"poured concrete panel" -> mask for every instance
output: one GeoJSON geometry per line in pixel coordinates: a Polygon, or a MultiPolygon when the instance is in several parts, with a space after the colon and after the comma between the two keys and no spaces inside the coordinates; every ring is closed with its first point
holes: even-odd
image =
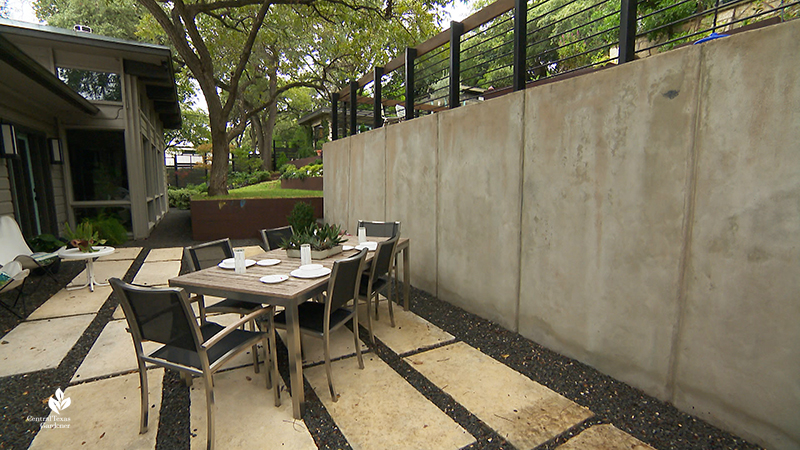
{"type": "Polygon", "coordinates": [[[333,402],[330,395],[324,364],[303,371],[305,376],[328,411],[354,450],[391,449],[457,449],[473,443],[475,439],[407,382],[389,366],[373,354],[364,356],[365,369],[359,369],[355,357],[342,360],[332,363],[333,381],[339,397],[338,402],[333,402]]]}
{"type": "Polygon", "coordinates": [[[70,290],[62,289],[54,295],[32,313],[30,315],[27,320],[36,320],[48,318],[61,317],[84,314],[92,314],[97,312],[107,300],[112,290],[110,286],[96,286],[93,292],[88,289],[80,289],[70,290]]]}
{"type": "Polygon", "coordinates": [[[401,236],[411,239],[410,243],[411,279],[414,286],[432,293],[436,292],[437,249],[436,244],[437,184],[437,162],[438,114],[413,120],[386,127],[386,221],[401,221],[401,236]]]}
{"type": "Polygon", "coordinates": [[[148,370],[149,429],[147,433],[139,434],[140,413],[139,374],[131,374],[69,387],[64,390],[64,397],[71,400],[70,406],[62,410],[59,416],[70,421],[53,423],[68,424],[69,428],[49,428],[40,430],[29,448],[32,450],[69,449],[111,449],[150,450],[155,448],[161,402],[163,369],[148,370]]]}
{"type": "Polygon", "coordinates": [[[696,110],[699,48],[693,46],[584,77],[579,77],[526,91],[526,134],[520,294],[520,333],[536,342],[580,360],[665,400],[674,326],[678,311],[677,296],[681,265],[684,218],[696,110]]]}
{"type": "Polygon", "coordinates": [[[558,447],[557,450],[651,450],[654,448],[633,437],[609,424],[602,424],[593,426],[567,441],[566,443],[558,447]]]}
{"type": "Polygon", "coordinates": [[[520,193],[523,134],[523,93],[515,93],[480,104],[464,106],[439,114],[438,161],[439,194],[437,211],[438,293],[440,298],[513,330],[517,329],[516,319],[519,291],[520,193]]]}
{"type": "Polygon", "coordinates": [[[350,138],[351,143],[350,154],[350,176],[348,221],[343,228],[356,235],[357,220],[384,221],[385,217],[386,173],[385,161],[386,153],[385,146],[386,128],[381,128],[365,133],[359,134],[350,138]]]}
{"type": "MultiPolygon", "coordinates": [[[[353,333],[346,327],[342,327],[330,333],[330,357],[332,360],[347,356],[355,356],[355,345],[353,333]]],[[[307,366],[320,363],[324,363],[324,347],[322,339],[315,338],[307,335],[301,335],[302,340],[301,344],[303,356],[303,365],[307,366]]],[[[359,343],[363,353],[369,350],[364,342],[366,336],[360,336],[359,343]]],[[[277,334],[285,344],[286,340],[286,334],[285,330],[277,330],[277,334]]]]}
{"type": "Polygon", "coordinates": [[[94,314],[83,315],[34,321],[27,321],[20,324],[0,339],[0,376],[6,376],[37,371],[47,369],[56,368],[77,341],[94,318],[94,314]]]}
{"type": "Polygon", "coordinates": [[[531,449],[540,445],[594,415],[591,411],[567,399],[464,343],[460,342],[406,358],[410,365],[506,439],[517,448],[531,449]]]}
{"type": "MultiPolygon", "coordinates": [[[[281,407],[274,407],[273,391],[265,388],[264,374],[254,375],[251,369],[237,369],[214,374],[214,380],[216,449],[262,449],[315,450],[317,447],[303,421],[293,420],[291,398],[281,382],[281,407]]],[[[191,449],[205,449],[207,440],[207,414],[205,388],[203,381],[196,378],[190,390],[191,414],[191,449]]]]}
{"type": "Polygon", "coordinates": [[[698,157],[697,188],[691,262],[687,276],[688,286],[677,368],[675,405],[773,449],[800,449],[800,273],[800,87],[797,76],[800,69],[800,53],[795,51],[800,40],[800,22],[795,21],[756,32],[743,33],[703,47],[702,85],[707,86],[700,101],[697,148],[698,157]]]}
{"type": "Polygon", "coordinates": [[[325,173],[324,178],[324,217],[326,223],[337,224],[349,230],[349,218],[348,214],[349,208],[350,182],[350,145],[351,139],[342,139],[324,144],[325,173]]]}

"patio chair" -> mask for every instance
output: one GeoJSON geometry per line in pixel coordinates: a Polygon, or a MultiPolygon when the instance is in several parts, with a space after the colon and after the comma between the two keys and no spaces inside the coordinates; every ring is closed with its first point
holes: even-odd
{"type": "Polygon", "coordinates": [[[9,306],[0,299],[0,305],[7,310],[20,319],[23,319],[26,314],[24,300],[22,296],[24,285],[30,270],[28,269],[23,269],[21,264],[17,261],[11,261],[0,269],[0,294],[7,293],[15,289],[18,291],[14,303],[9,306]],[[22,301],[22,316],[13,310],[21,299],[22,301]]]}
{"type": "Polygon", "coordinates": [[[264,249],[268,251],[278,249],[284,239],[289,239],[293,234],[293,230],[292,225],[288,226],[270,229],[264,229],[260,230],[264,249]]]}
{"type": "MultiPolygon", "coordinates": [[[[226,238],[184,248],[184,252],[189,255],[190,271],[195,271],[215,266],[225,259],[233,257],[233,250],[229,239],[226,238]]],[[[192,302],[199,300],[201,321],[206,321],[206,314],[213,313],[225,314],[230,313],[238,314],[242,317],[258,309],[259,305],[252,303],[230,299],[226,299],[209,306],[205,306],[200,295],[191,298],[192,302]]],[[[252,353],[255,373],[259,373],[259,366],[257,353],[255,345],[252,353]]],[[[249,321],[252,332],[256,330],[256,321],[249,321]]]]}
{"type": "MultiPolygon", "coordinates": [[[[367,236],[380,237],[389,237],[400,236],[401,223],[398,221],[390,222],[358,220],[358,227],[365,227],[367,236]]],[[[397,290],[397,270],[398,266],[396,253],[392,262],[392,269],[394,276],[392,287],[397,290]]],[[[377,308],[377,296],[376,299],[376,321],[378,317],[377,308]]]]}
{"type": "Polygon", "coordinates": [[[365,227],[367,236],[380,237],[390,237],[399,236],[401,223],[398,221],[393,222],[371,221],[359,220],[357,226],[358,227],[365,227]]]}
{"type": "Polygon", "coordinates": [[[49,253],[37,252],[33,252],[27,244],[19,227],[15,219],[9,215],[0,216],[0,265],[5,265],[11,261],[17,261],[21,264],[23,269],[41,269],[57,283],[57,279],[50,269],[50,266],[59,260],[58,251],[49,253]]]}
{"type": "MultiPolygon", "coordinates": [[[[186,292],[180,288],[156,288],[133,285],[112,277],[109,282],[120,301],[128,324],[137,357],[141,397],[140,434],[147,433],[149,404],[148,400],[147,363],[179,371],[183,374],[202,376],[205,385],[207,406],[207,449],[213,449],[215,440],[213,374],[233,357],[262,341],[266,350],[268,338],[274,342],[274,328],[265,332],[239,330],[240,325],[266,314],[273,316],[274,307],[260,307],[227,328],[209,321],[199,327],[186,292]],[[143,352],[142,341],[151,341],[164,345],[148,355],[143,352]]],[[[276,381],[273,387],[276,407],[280,405],[279,385],[276,381]]]]}
{"type": "MultiPolygon", "coordinates": [[[[378,320],[379,291],[390,284],[390,272],[397,245],[398,237],[395,236],[387,240],[379,243],[375,252],[370,269],[361,276],[358,295],[360,299],[366,300],[367,308],[368,326],[371,342],[375,343],[372,325],[372,317],[370,311],[370,307],[373,297],[375,301],[375,318],[378,320]]],[[[393,312],[392,297],[392,289],[388,288],[388,298],[387,296],[391,327],[395,327],[393,312]]]]}
{"type": "MultiPolygon", "coordinates": [[[[298,305],[300,328],[301,333],[323,340],[324,356],[329,389],[334,402],[338,401],[332,379],[332,372],[330,358],[330,333],[344,325],[347,321],[352,320],[355,347],[360,370],[364,368],[359,338],[357,298],[359,278],[363,270],[367,249],[362,249],[359,253],[351,257],[335,261],[333,266],[326,293],[325,303],[320,303],[308,301],[298,305]],[[346,306],[352,299],[353,303],[352,308],[346,306]]],[[[286,329],[286,318],[285,311],[281,311],[274,318],[276,328],[286,329]]]]}

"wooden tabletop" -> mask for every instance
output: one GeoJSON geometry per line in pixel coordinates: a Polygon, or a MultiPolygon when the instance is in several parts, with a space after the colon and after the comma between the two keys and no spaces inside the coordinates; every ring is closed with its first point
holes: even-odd
{"type": "MultiPolygon", "coordinates": [[[[249,258],[258,261],[264,259],[279,259],[281,263],[271,266],[254,265],[247,268],[245,274],[236,274],[234,270],[213,267],[186,274],[169,280],[170,286],[181,287],[190,292],[267,303],[266,298],[272,303],[280,305],[300,299],[306,299],[324,290],[330,277],[329,275],[311,279],[302,279],[293,277],[289,274],[300,267],[300,259],[287,256],[286,251],[282,249],[257,254],[249,258]],[[260,278],[267,275],[280,275],[290,276],[288,280],[279,283],[269,284],[261,282],[260,278]]],[[[359,252],[353,248],[325,259],[311,261],[332,269],[334,261],[355,255],[359,252]]],[[[357,239],[350,236],[345,245],[357,245],[357,239]]],[[[367,238],[371,241],[382,241],[386,238],[367,238]]],[[[367,256],[368,261],[372,259],[374,252],[370,251],[367,256]]],[[[400,238],[404,244],[407,238],[400,238]]]]}

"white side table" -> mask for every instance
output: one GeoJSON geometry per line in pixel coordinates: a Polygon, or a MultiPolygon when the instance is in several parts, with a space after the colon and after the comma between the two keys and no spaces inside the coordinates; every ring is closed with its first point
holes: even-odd
{"type": "Polygon", "coordinates": [[[81,252],[80,249],[74,248],[61,250],[58,255],[61,259],[70,260],[86,260],[87,280],[83,286],[67,286],[68,290],[80,289],[89,287],[90,291],[94,292],[94,286],[107,286],[110,284],[98,282],[95,278],[93,266],[94,260],[100,257],[109,255],[115,252],[115,247],[105,246],[95,246],[92,248],[96,251],[89,253],[81,252]]]}

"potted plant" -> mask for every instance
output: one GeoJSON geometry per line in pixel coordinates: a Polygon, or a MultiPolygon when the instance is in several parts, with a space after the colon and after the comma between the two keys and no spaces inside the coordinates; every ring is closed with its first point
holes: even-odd
{"type": "Polygon", "coordinates": [[[67,222],[65,225],[65,234],[71,246],[77,248],[82,252],[87,253],[91,253],[97,251],[92,247],[96,245],[101,245],[105,243],[106,239],[100,239],[98,232],[94,231],[92,225],[86,221],[77,225],[74,231],[71,228],[67,222]]]}
{"type": "Polygon", "coordinates": [[[284,240],[281,244],[281,248],[285,249],[289,257],[300,258],[300,246],[308,243],[311,247],[311,255],[312,259],[323,259],[342,252],[342,246],[340,245],[343,241],[341,229],[338,225],[323,224],[323,225],[314,224],[306,230],[302,230],[293,234],[289,239],[284,240]]]}

